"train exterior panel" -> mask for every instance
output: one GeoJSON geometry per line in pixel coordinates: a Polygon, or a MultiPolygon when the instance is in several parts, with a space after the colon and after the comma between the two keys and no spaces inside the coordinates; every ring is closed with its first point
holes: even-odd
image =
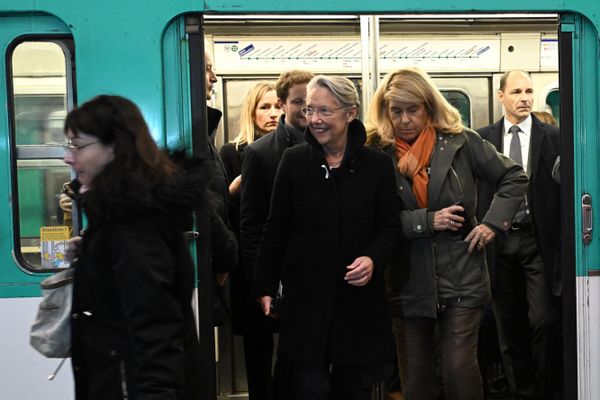
{"type": "MultiPolygon", "coordinates": [[[[72,0],[5,0],[0,5],[0,47],[2,51],[0,90],[4,105],[0,110],[0,195],[5,205],[0,213],[0,337],[3,359],[0,376],[1,398],[27,400],[65,400],[73,397],[70,370],[63,370],[54,382],[45,379],[59,361],[45,359],[28,346],[28,332],[39,298],[39,281],[52,271],[36,267],[40,256],[37,226],[54,222],[52,201],[56,201],[57,182],[69,176],[60,163],[60,143],[46,138],[30,144],[17,130],[22,126],[15,113],[20,105],[26,108],[40,99],[37,92],[20,91],[29,80],[59,78],[65,81],[65,90],[51,93],[54,102],[59,95],[64,108],[47,114],[43,130],[58,124],[68,109],[101,93],[112,93],[128,97],[140,106],[158,144],[171,147],[190,147],[192,143],[194,75],[189,69],[190,58],[189,39],[195,28],[186,14],[206,14],[209,28],[219,25],[214,18],[257,14],[267,16],[298,14],[298,20],[309,14],[336,14],[330,20],[342,21],[349,18],[376,21],[376,15],[389,19],[408,20],[408,16],[428,14],[469,21],[476,18],[475,13],[520,13],[557,13],[559,24],[555,32],[539,32],[535,38],[539,46],[534,55],[518,56],[508,48],[533,38],[519,34],[462,36],[453,44],[473,40],[488,41],[478,59],[455,65],[468,76],[484,76],[489,98],[493,98],[499,74],[507,68],[525,68],[540,74],[542,98],[537,99],[538,105],[556,88],[555,63],[559,64],[562,149],[564,294],[565,300],[565,369],[567,373],[567,398],[600,399],[600,385],[596,378],[600,371],[600,239],[593,228],[597,219],[592,209],[600,200],[598,185],[600,66],[599,48],[600,4],[584,0],[526,3],[515,0],[480,2],[474,0],[413,2],[349,0],[342,3],[332,0],[308,0],[298,3],[227,0],[169,2],[153,0],[142,2],[110,0],[83,3],[72,0]],[[12,61],[17,45],[31,42],[55,43],[65,56],[64,72],[41,76],[32,70],[19,76],[12,74],[19,69],[12,61]],[[44,206],[35,200],[28,209],[27,198],[44,199],[44,206]],[[476,63],[485,59],[494,67],[485,68],[476,63]],[[557,50],[557,60],[552,59],[552,48],[557,50]]],[[[362,56],[347,60],[347,72],[366,88],[363,99],[368,99],[377,76],[410,61],[406,58],[395,59],[395,42],[383,35],[379,45],[387,45],[389,51],[379,66],[365,61],[369,45],[360,34],[342,42],[342,47],[357,40],[362,56]]],[[[225,82],[276,76],[277,68],[252,70],[240,69],[239,58],[225,59],[222,34],[216,33],[208,40],[215,55],[222,55],[225,82]]],[[[425,65],[441,84],[453,76],[454,69],[425,65]]],[[[492,102],[487,113],[490,121],[502,114],[498,104],[492,102]]],[[[244,41],[236,51],[249,54],[258,47],[244,41]]],[[[227,108],[226,87],[222,85],[218,105],[227,108]]],[[[422,44],[423,37],[413,32],[406,40],[422,44]]],[[[321,72],[340,73],[337,69],[323,68],[321,72]]],[[[317,35],[319,41],[336,40],[317,35]]],[[[427,42],[429,52],[438,48],[427,42]]],[[[205,399],[215,398],[209,389],[205,399]]],[[[223,131],[221,141],[231,134],[223,131]]]]}

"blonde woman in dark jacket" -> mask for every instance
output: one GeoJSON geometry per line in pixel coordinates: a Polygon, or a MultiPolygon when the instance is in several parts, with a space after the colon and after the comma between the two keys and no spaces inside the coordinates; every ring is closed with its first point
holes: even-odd
{"type": "Polygon", "coordinates": [[[444,393],[446,400],[483,400],[482,384],[476,357],[478,332],[483,308],[490,300],[489,281],[483,246],[510,228],[511,220],[523,198],[527,180],[522,168],[500,154],[474,132],[464,127],[458,111],[447,102],[424,71],[408,67],[389,74],[375,93],[369,112],[369,143],[387,154],[395,167],[397,199],[403,209],[400,213],[402,228],[407,241],[398,243],[395,263],[390,270],[388,285],[403,389],[406,400],[432,400],[437,398],[437,379],[434,346],[434,332],[438,330],[444,393]],[[498,188],[493,202],[482,221],[476,221],[477,201],[476,180],[483,180],[498,188]]]}

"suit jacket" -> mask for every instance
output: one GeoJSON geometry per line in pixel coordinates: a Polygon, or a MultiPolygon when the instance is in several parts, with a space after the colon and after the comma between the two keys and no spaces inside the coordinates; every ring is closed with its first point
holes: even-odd
{"type": "MultiPolygon", "coordinates": [[[[561,291],[560,269],[557,263],[559,257],[560,223],[560,186],[552,177],[552,170],[559,153],[559,128],[543,123],[532,114],[532,126],[529,151],[529,166],[527,174],[531,180],[527,192],[528,203],[536,242],[544,263],[547,280],[555,295],[559,295],[561,291]]],[[[502,141],[504,117],[494,124],[478,130],[479,134],[502,152],[502,141]]],[[[478,215],[482,216],[489,206],[496,189],[482,182],[479,186],[479,198],[478,215]]],[[[500,236],[488,252],[488,263],[493,280],[495,268],[495,254],[502,239],[500,236]]]]}

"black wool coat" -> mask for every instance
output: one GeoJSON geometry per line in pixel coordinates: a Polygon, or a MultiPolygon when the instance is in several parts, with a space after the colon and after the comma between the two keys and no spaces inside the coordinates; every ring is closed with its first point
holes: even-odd
{"type": "Polygon", "coordinates": [[[127,398],[131,400],[183,400],[199,398],[201,375],[200,363],[201,357],[194,317],[191,306],[195,278],[194,267],[187,244],[183,237],[183,227],[188,223],[193,208],[207,206],[202,189],[206,184],[206,170],[192,178],[181,173],[174,181],[146,192],[144,185],[135,185],[123,189],[124,202],[106,198],[100,209],[92,210],[86,204],[86,197],[96,189],[90,189],[81,199],[89,221],[80,249],[79,262],[75,272],[72,312],[72,360],[77,400],[114,400],[127,398]]]}
{"type": "MultiPolygon", "coordinates": [[[[559,153],[560,140],[558,128],[544,123],[532,115],[532,125],[529,152],[529,167],[527,173],[530,181],[527,190],[527,196],[536,242],[544,263],[544,270],[549,288],[553,289],[553,294],[560,295],[562,290],[561,275],[559,261],[561,211],[560,206],[560,185],[552,178],[552,170],[559,153]]],[[[494,124],[478,130],[479,134],[493,145],[498,151],[502,151],[502,140],[504,117],[494,124]]],[[[481,215],[491,202],[496,190],[493,186],[481,182],[479,186],[479,214],[481,215]]],[[[500,236],[493,246],[488,246],[488,262],[492,276],[495,272],[496,258],[496,253],[502,240],[500,236]]]]}
{"type": "Polygon", "coordinates": [[[270,213],[265,227],[257,261],[253,292],[255,298],[266,295],[275,296],[280,279],[283,285],[284,298],[280,322],[279,355],[282,359],[300,362],[327,362],[340,365],[360,365],[390,362],[395,355],[389,309],[385,291],[383,270],[389,260],[400,235],[397,202],[395,196],[393,167],[386,156],[364,146],[366,135],[363,124],[358,119],[350,123],[345,156],[340,167],[332,170],[328,168],[322,148],[307,129],[306,143],[287,150],[282,159],[274,185],[270,213]],[[363,287],[350,286],[344,279],[348,267],[358,256],[370,256],[374,263],[374,272],[371,280],[363,287]]]}

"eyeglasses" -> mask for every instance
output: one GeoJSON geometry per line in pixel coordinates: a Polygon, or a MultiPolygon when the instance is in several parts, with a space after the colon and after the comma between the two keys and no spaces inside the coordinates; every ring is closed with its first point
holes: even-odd
{"type": "Polygon", "coordinates": [[[319,114],[324,117],[328,117],[332,115],[333,115],[334,111],[346,108],[348,107],[331,108],[327,107],[319,107],[315,108],[311,107],[303,107],[301,110],[304,115],[308,117],[310,117],[314,114],[319,114]]]}
{"type": "Polygon", "coordinates": [[[89,146],[100,142],[98,141],[93,141],[95,142],[91,142],[84,144],[80,145],[76,145],[71,142],[69,142],[63,146],[65,150],[74,153],[76,153],[85,148],[89,146]]]}

